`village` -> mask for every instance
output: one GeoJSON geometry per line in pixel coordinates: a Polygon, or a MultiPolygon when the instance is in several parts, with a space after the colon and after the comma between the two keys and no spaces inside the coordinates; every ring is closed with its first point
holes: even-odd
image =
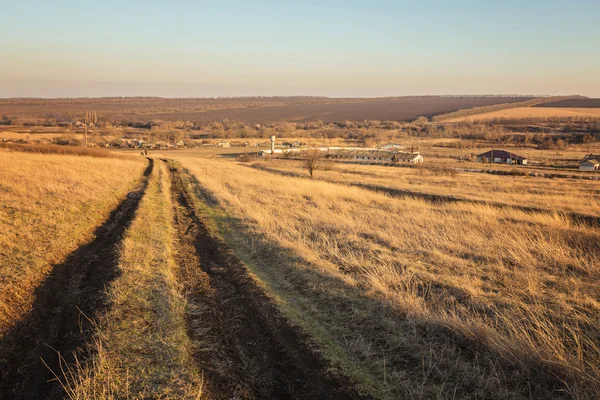
{"type": "MultiPolygon", "coordinates": [[[[413,145],[407,152],[404,146],[397,143],[389,143],[374,147],[338,146],[319,146],[315,147],[299,146],[296,142],[292,145],[286,141],[280,145],[276,145],[276,136],[271,136],[270,141],[270,148],[258,152],[259,156],[265,158],[302,158],[303,152],[312,151],[319,152],[323,158],[331,161],[347,163],[354,163],[368,165],[398,166],[403,165],[422,165],[425,160],[421,152],[415,151],[413,145]]],[[[464,162],[470,160],[485,164],[497,164],[517,166],[526,166],[530,164],[529,158],[501,149],[493,149],[479,154],[471,154],[456,156],[457,161],[464,162]]],[[[600,156],[591,153],[585,155],[579,162],[579,171],[600,171],[600,156]]],[[[222,147],[230,147],[230,142],[220,142],[215,145],[222,147]]]]}
{"type": "MultiPolygon", "coordinates": [[[[5,143],[48,145],[86,145],[86,147],[100,147],[125,150],[142,150],[142,153],[154,150],[215,149],[222,149],[227,152],[238,151],[264,159],[275,158],[302,158],[306,152],[318,152],[322,158],[333,162],[369,165],[396,166],[409,165],[418,166],[426,162],[426,155],[416,150],[414,145],[408,146],[393,142],[369,146],[363,141],[354,141],[353,145],[345,145],[347,141],[334,145],[325,145],[295,140],[284,139],[279,143],[274,135],[267,142],[259,139],[233,140],[203,139],[168,140],[156,140],[131,137],[109,138],[98,137],[86,144],[72,135],[63,135],[49,138],[44,135],[32,135],[33,140],[14,139],[0,136],[0,144],[5,143]]],[[[474,162],[484,164],[509,165],[518,167],[539,165],[539,161],[532,161],[525,155],[499,148],[493,148],[482,153],[461,153],[448,156],[460,162],[474,162]]],[[[576,165],[572,163],[572,168],[587,172],[600,171],[600,154],[588,153],[579,158],[576,165]]]]}

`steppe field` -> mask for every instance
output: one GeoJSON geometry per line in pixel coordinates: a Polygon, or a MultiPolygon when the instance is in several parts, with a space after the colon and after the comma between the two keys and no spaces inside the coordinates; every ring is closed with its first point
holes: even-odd
{"type": "Polygon", "coordinates": [[[512,120],[525,119],[540,119],[542,120],[552,118],[587,118],[600,119],[600,108],[570,108],[548,107],[520,107],[467,116],[466,117],[450,119],[446,122],[481,121],[499,119],[508,119],[512,120]]]}
{"type": "Polygon", "coordinates": [[[101,399],[143,398],[200,399],[596,399],[600,394],[600,193],[597,180],[583,179],[575,172],[558,178],[545,175],[492,175],[435,161],[419,168],[373,166],[326,162],[309,178],[302,159],[237,159],[233,152],[210,149],[155,151],[144,158],[137,153],[108,150],[72,150],[63,154],[20,151],[0,148],[0,266],[0,398],[101,399]]]}
{"type": "Polygon", "coordinates": [[[462,109],[523,101],[532,97],[474,96],[467,97],[421,96],[374,98],[281,97],[268,97],[196,99],[131,98],[75,99],[0,99],[0,116],[8,116],[23,119],[52,117],[57,115],[81,117],[88,110],[95,110],[103,121],[187,120],[210,121],[229,119],[253,124],[289,121],[296,122],[322,122],[378,120],[409,121],[421,116],[429,117],[462,109]]]}
{"type": "Polygon", "coordinates": [[[600,120],[600,99],[572,97],[561,99],[555,98],[539,99],[527,101],[519,103],[509,103],[502,105],[483,107],[479,108],[481,112],[469,113],[463,116],[445,119],[446,122],[481,122],[497,120],[501,120],[516,121],[520,120],[541,121],[555,120],[570,121],[584,120],[591,121],[596,121],[600,120]]]}

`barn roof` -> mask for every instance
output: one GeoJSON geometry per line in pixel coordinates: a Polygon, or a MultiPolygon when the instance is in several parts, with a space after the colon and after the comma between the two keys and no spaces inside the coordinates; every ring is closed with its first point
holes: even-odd
{"type": "Polygon", "coordinates": [[[595,159],[585,159],[580,162],[580,165],[596,165],[600,164],[600,161],[599,161],[595,159]]]}
{"type": "Polygon", "coordinates": [[[478,157],[488,157],[488,158],[492,157],[492,153],[493,153],[494,158],[511,159],[520,161],[525,160],[527,159],[514,153],[508,152],[504,150],[491,150],[484,153],[478,155],[478,157]]]}

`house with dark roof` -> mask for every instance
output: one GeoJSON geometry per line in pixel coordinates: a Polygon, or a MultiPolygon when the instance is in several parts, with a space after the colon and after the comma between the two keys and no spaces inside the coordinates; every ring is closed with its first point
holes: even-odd
{"type": "Polygon", "coordinates": [[[590,158],[585,158],[581,161],[580,162],[579,169],[583,171],[595,171],[600,170],[600,162],[598,159],[590,158]]]}
{"type": "Polygon", "coordinates": [[[583,160],[600,160],[600,154],[596,154],[590,153],[584,156],[583,160]]]}
{"type": "Polygon", "coordinates": [[[493,149],[484,153],[477,155],[477,162],[498,163],[508,164],[527,165],[527,158],[518,155],[513,153],[508,152],[504,150],[497,150],[493,149]]]}

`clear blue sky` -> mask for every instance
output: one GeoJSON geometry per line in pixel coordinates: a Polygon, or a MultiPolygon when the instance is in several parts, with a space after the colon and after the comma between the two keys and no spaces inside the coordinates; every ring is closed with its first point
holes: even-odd
{"type": "Polygon", "coordinates": [[[424,94],[586,94],[600,97],[600,0],[546,1],[478,1],[470,0],[448,1],[308,1],[288,3],[284,1],[98,1],[0,0],[0,97],[23,96],[70,96],[143,95],[177,96],[278,95],[378,96],[424,94]]]}

